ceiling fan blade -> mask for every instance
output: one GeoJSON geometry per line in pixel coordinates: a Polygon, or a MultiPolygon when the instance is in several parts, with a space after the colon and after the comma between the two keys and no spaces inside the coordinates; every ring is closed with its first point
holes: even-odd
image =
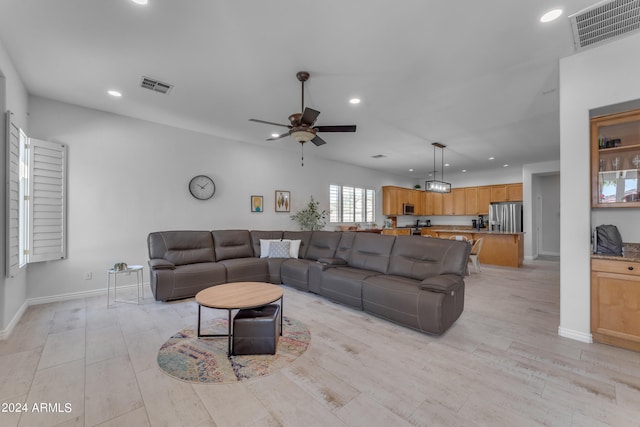
{"type": "Polygon", "coordinates": [[[255,119],[249,119],[249,121],[251,121],[266,124],[279,126],[284,127],[291,127],[288,125],[286,125],[272,122],[255,119]]]}
{"type": "Polygon", "coordinates": [[[303,114],[301,118],[301,124],[307,125],[310,126],[314,123],[320,113],[320,112],[310,108],[305,108],[303,114]]]}
{"type": "Polygon", "coordinates": [[[316,126],[315,128],[320,132],[355,132],[356,130],[356,125],[334,125],[332,126],[316,126]]]}
{"type": "Polygon", "coordinates": [[[268,138],[267,141],[273,141],[290,135],[290,132],[286,132],[284,133],[274,137],[268,138]]]}
{"type": "Polygon", "coordinates": [[[325,141],[320,137],[317,135],[312,139],[311,138],[311,142],[318,146],[326,144],[326,141],[325,141]]]}

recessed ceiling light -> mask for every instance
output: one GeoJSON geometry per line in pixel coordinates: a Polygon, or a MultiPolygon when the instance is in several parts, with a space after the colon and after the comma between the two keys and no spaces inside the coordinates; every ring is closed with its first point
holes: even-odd
{"type": "Polygon", "coordinates": [[[133,0],[131,1],[139,5],[144,5],[148,4],[148,0],[133,0]]]}
{"type": "Polygon", "coordinates": [[[110,90],[109,89],[108,94],[114,97],[120,97],[122,96],[121,92],[114,90],[110,90]]]}
{"type": "Polygon", "coordinates": [[[508,167],[509,165],[508,164],[504,164],[503,167],[508,167]]]}
{"type": "Polygon", "coordinates": [[[279,136],[279,134],[277,133],[273,133],[272,132],[271,137],[275,138],[279,136]]]}
{"type": "Polygon", "coordinates": [[[487,159],[489,160],[495,160],[495,157],[492,156],[487,159]]]}
{"type": "Polygon", "coordinates": [[[460,172],[465,173],[468,171],[465,169],[464,169],[460,172]]]}
{"type": "Polygon", "coordinates": [[[413,172],[414,170],[415,169],[411,168],[410,167],[409,172],[413,172]]]}
{"type": "Polygon", "coordinates": [[[348,101],[352,104],[358,104],[362,101],[358,98],[353,98],[348,101]]]}
{"type": "Polygon", "coordinates": [[[558,8],[559,9],[554,9],[547,12],[540,18],[540,22],[547,23],[555,20],[561,16],[563,12],[563,10],[558,8]]]}
{"type": "Polygon", "coordinates": [[[449,163],[445,163],[444,165],[445,167],[449,167],[451,165],[449,163]]]}

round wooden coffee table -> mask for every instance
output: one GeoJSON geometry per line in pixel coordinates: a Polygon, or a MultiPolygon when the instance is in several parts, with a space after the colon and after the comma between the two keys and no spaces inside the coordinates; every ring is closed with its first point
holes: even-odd
{"type": "Polygon", "coordinates": [[[282,335],[283,301],[283,289],[279,286],[267,283],[259,282],[237,282],[213,286],[203,290],[197,293],[195,298],[198,305],[198,318],[197,337],[228,337],[228,355],[232,355],[232,340],[233,334],[232,323],[232,310],[247,309],[261,307],[274,302],[280,300],[280,330],[282,335]],[[216,309],[224,309],[228,310],[228,334],[201,334],[201,306],[216,309]]]}

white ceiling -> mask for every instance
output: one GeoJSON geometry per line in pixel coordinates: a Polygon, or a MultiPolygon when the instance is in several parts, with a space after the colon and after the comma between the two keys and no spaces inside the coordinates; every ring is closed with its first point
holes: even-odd
{"type": "Polygon", "coordinates": [[[427,1],[423,0],[373,1],[243,0],[149,0],[148,6],[139,6],[128,0],[4,0],[0,1],[0,36],[30,94],[206,133],[232,140],[298,151],[299,145],[291,137],[272,142],[263,141],[273,132],[284,129],[247,121],[254,118],[286,124],[289,114],[300,111],[300,85],[294,74],[302,69],[312,73],[305,90],[305,105],[321,111],[316,125],[357,124],[357,133],[323,133],[324,146],[305,145],[306,162],[314,155],[416,178],[425,178],[433,168],[433,141],[445,143],[445,161],[451,164],[444,174],[454,174],[465,168],[469,174],[489,169],[559,159],[558,59],[574,53],[571,29],[567,16],[593,4],[596,0],[499,0],[427,1]],[[175,85],[167,96],[139,87],[142,75],[175,85]],[[553,7],[562,7],[566,13],[557,21],[541,25],[538,17],[553,7]],[[105,93],[110,88],[123,92],[122,98],[112,98],[105,93]],[[347,102],[355,95],[363,101],[355,107],[347,102]],[[379,153],[387,156],[381,159],[371,158],[379,153]]]}

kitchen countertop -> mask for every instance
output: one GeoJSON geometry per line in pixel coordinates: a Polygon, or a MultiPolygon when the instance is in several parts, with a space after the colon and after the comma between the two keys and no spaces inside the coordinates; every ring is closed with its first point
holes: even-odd
{"type": "Polygon", "coordinates": [[[640,243],[623,243],[623,256],[622,256],[595,254],[592,253],[591,258],[594,259],[603,259],[608,260],[621,261],[640,262],[640,243]]]}
{"type": "Polygon", "coordinates": [[[470,228],[472,229],[459,229],[441,228],[437,227],[428,227],[434,232],[452,233],[471,234],[480,234],[503,235],[523,235],[525,232],[512,232],[496,231],[492,231],[485,229],[479,229],[481,230],[470,228]]]}

